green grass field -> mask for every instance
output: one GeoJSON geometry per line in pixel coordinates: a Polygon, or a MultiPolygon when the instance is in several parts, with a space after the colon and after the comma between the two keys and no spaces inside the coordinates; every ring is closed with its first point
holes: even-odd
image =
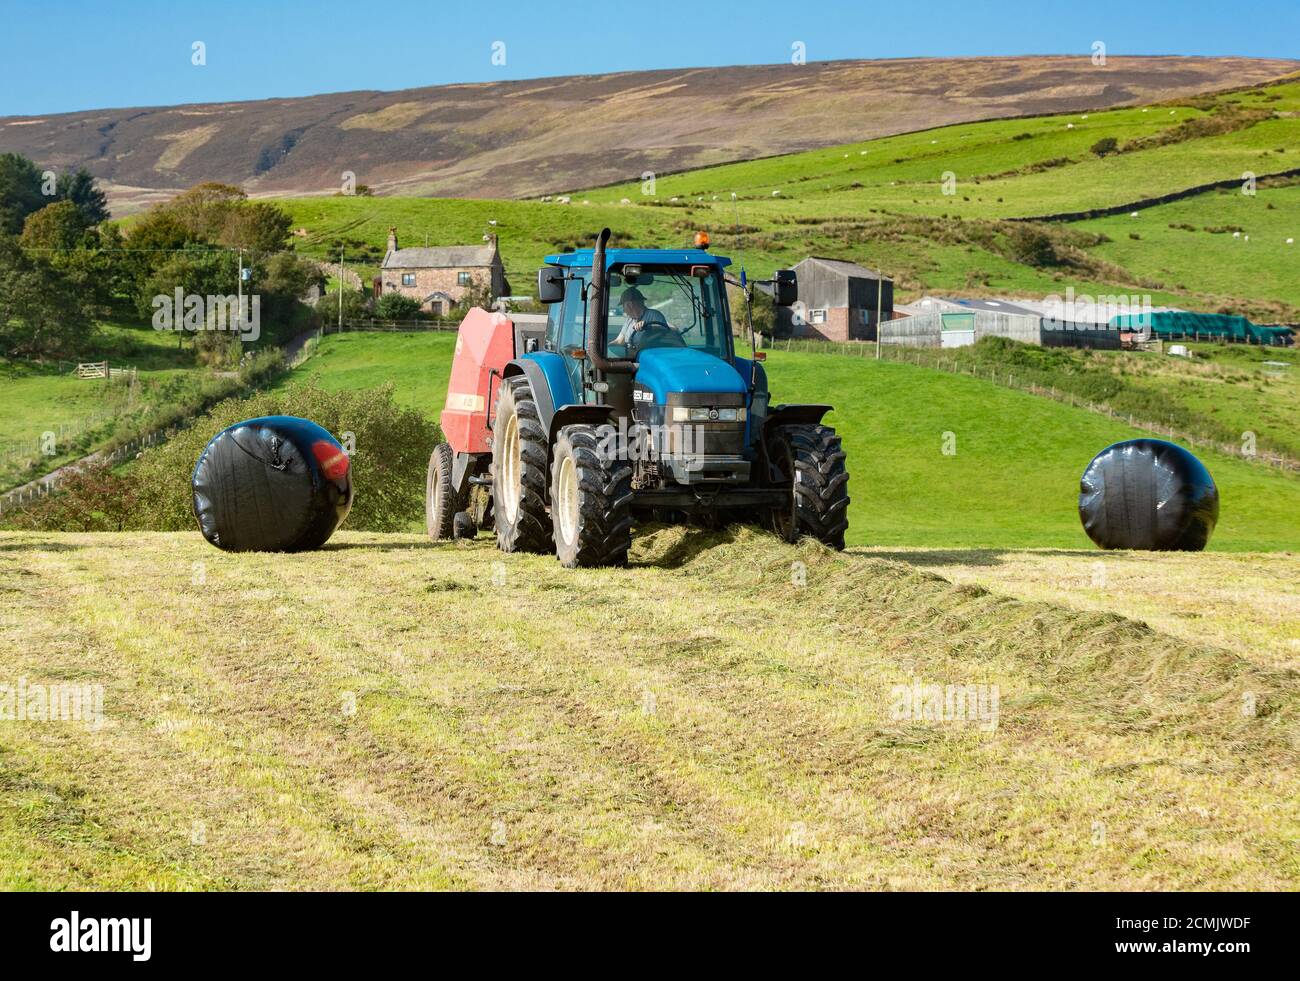
{"type": "MultiPolygon", "coordinates": [[[[1192,438],[1230,447],[1235,454],[1251,439],[1258,453],[1272,452],[1300,461],[1300,352],[1293,348],[1185,341],[1192,357],[1176,357],[1160,351],[1093,351],[1065,348],[1045,348],[990,339],[980,344],[954,349],[912,349],[885,353],[911,362],[989,377],[991,371],[1005,382],[1010,375],[1016,387],[1035,386],[1078,404],[1106,406],[1116,415],[1162,427],[1192,438]]],[[[807,341],[785,343],[795,349],[870,355],[872,346],[859,343],[837,344],[807,341]]]]}
{"type": "MultiPolygon", "coordinates": [[[[502,556],[486,541],[433,545],[420,536],[341,534],[322,551],[296,555],[220,554],[194,533],[94,535],[0,533],[0,659],[5,683],[101,685],[102,721],[6,721],[0,729],[0,889],[918,889],[1291,890],[1300,876],[1296,675],[1242,654],[1167,635],[1115,615],[1005,598],[891,561],[786,545],[750,531],[715,534],[668,529],[639,536],[629,570],[563,570],[550,556],[502,556]],[[968,720],[899,708],[912,686],[978,686],[968,720]]],[[[1095,576],[1096,553],[1050,555],[1052,575],[1079,581],[1095,576]]],[[[1204,554],[1189,589],[1238,575],[1237,557],[1204,554]]],[[[1138,558],[1153,571],[1173,555],[1138,558]]]]}
{"type": "MultiPolygon", "coordinates": [[[[1030,548],[1092,548],[1077,519],[1078,478],[1094,454],[1112,442],[1146,434],[1100,415],[977,379],[910,365],[851,357],[770,350],[767,369],[775,401],[832,403],[837,407],[827,420],[842,434],[850,463],[850,544],[928,547],[1030,548]],[[954,434],[956,454],[944,455],[945,432],[954,434]]],[[[392,382],[397,400],[437,418],[444,401],[455,335],[443,332],[418,334],[361,333],[326,336],[318,353],[281,384],[313,377],[326,389],[364,388],[392,382]]],[[[1197,449],[1215,476],[1223,499],[1222,516],[1210,548],[1228,551],[1300,550],[1300,529],[1293,517],[1300,505],[1300,481],[1281,472],[1197,449]]]]}
{"type": "Polygon", "coordinates": [[[1250,304],[1265,318],[1300,310],[1293,246],[1296,187],[1260,187],[1255,197],[1208,194],[1143,212],[1139,219],[1105,219],[1066,227],[1109,238],[1084,248],[1092,266],[1039,269],[1017,263],[984,242],[984,225],[1003,219],[1113,206],[1214,181],[1280,172],[1300,166],[1300,80],[1242,92],[1202,97],[1177,104],[961,125],[656,178],[652,193],[640,182],[571,193],[571,203],[391,198],[308,198],[281,201],[306,233],[298,248],[331,259],[342,241],[365,276],[373,274],[390,225],[398,226],[400,242],[410,245],[476,242],[490,230],[498,233],[514,290],[526,293],[543,254],[588,243],[603,224],[639,245],[682,245],[701,227],[712,231],[717,249],[743,261],[754,275],[814,254],[838,255],[887,270],[905,296],[926,291],[1012,292],[1038,296],[1065,291],[1111,294],[1139,287],[1156,302],[1212,309],[1223,303],[1250,304]],[[1099,139],[1158,140],[1197,120],[1207,130],[1100,159],[1089,150],[1099,139]],[[1202,229],[1238,224],[1254,234],[1243,249],[1202,229]],[[1273,113],[1260,119],[1214,128],[1232,112],[1273,113]],[[1195,234],[1167,228],[1170,223],[1192,223],[1195,234]],[[944,175],[956,178],[952,194],[944,194],[944,175]]]}
{"type": "Polygon", "coordinates": [[[179,387],[188,387],[209,373],[196,365],[192,347],[177,347],[176,335],[126,323],[104,323],[79,360],[109,362],[117,377],[107,380],[77,378],[75,361],[32,362],[0,360],[0,450],[14,444],[29,445],[48,431],[57,434],[62,426],[68,438],[55,443],[56,454],[0,459],[0,491],[94,450],[124,418],[144,417],[151,405],[166,402],[179,387]],[[128,372],[134,369],[138,385],[133,393],[126,384],[128,372]]]}
{"type": "MultiPolygon", "coordinates": [[[[1137,218],[1122,216],[1080,222],[1074,227],[1106,235],[1111,240],[1095,248],[1096,254],[1126,269],[1170,285],[1175,292],[1196,292],[1229,300],[1246,294],[1300,308],[1300,183],[1287,186],[1258,186],[1254,196],[1242,194],[1240,189],[1213,192],[1142,211],[1137,218]]],[[[1291,162],[1300,167],[1300,151],[1291,162]]]]}

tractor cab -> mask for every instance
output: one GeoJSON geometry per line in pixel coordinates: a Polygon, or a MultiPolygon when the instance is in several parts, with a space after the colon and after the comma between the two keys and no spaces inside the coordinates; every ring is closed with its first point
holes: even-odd
{"type": "Polygon", "coordinates": [[[607,281],[600,290],[592,282],[593,249],[546,257],[547,266],[539,274],[539,295],[550,307],[544,348],[562,356],[575,401],[612,405],[620,416],[632,417],[635,379],[642,366],[719,363],[736,368],[731,319],[723,273],[730,260],[697,248],[677,250],[655,249],[610,249],[605,255],[607,281]],[[588,358],[599,318],[605,322],[604,343],[588,358]],[[624,365],[624,370],[601,371],[600,359],[624,365]],[[663,351],[692,352],[664,358],[663,351]],[[598,297],[604,308],[598,312],[592,302],[598,297]]]}

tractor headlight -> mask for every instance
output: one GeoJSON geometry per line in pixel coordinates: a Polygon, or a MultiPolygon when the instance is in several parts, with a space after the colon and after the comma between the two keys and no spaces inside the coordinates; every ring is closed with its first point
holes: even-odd
{"type": "Polygon", "coordinates": [[[734,408],[688,407],[678,406],[673,408],[673,422],[737,422],[744,421],[746,411],[743,407],[734,408]]]}

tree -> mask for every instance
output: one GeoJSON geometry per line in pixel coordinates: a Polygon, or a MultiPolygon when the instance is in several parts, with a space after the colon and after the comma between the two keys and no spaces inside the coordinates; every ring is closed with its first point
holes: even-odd
{"type": "Polygon", "coordinates": [[[71,202],[80,210],[84,217],[87,227],[98,225],[110,217],[106,195],[98,188],[92,175],[84,167],[78,169],[75,173],[67,172],[57,178],[56,189],[56,196],[59,200],[71,202]]]}
{"type": "MultiPolygon", "coordinates": [[[[362,290],[344,287],[342,299],[342,316],[345,322],[355,320],[369,315],[367,294],[362,290]]],[[[340,302],[339,293],[336,289],[325,293],[316,306],[317,315],[327,324],[337,323],[340,302]]]]}
{"type": "MultiPolygon", "coordinates": [[[[302,301],[313,286],[323,287],[324,277],[315,263],[305,260],[290,252],[279,252],[260,263],[254,274],[253,291],[261,297],[261,311],[264,337],[271,341],[286,340],[300,330],[310,329],[314,323],[312,309],[302,301]]],[[[337,311],[337,296],[334,307],[328,309],[337,311]]]]}
{"type": "Polygon", "coordinates": [[[150,211],[168,213],[174,217],[189,234],[192,240],[208,243],[218,243],[227,225],[234,213],[247,199],[245,192],[237,187],[217,182],[203,182],[156,206],[150,211]]]}
{"type": "MultiPolygon", "coordinates": [[[[144,282],[143,288],[136,298],[137,311],[143,316],[152,318],[156,310],[164,308],[154,302],[159,297],[173,298],[177,289],[181,290],[182,296],[196,295],[205,297],[235,295],[238,291],[238,257],[227,251],[216,251],[197,247],[167,256],[144,282]]],[[[181,311],[175,311],[173,302],[173,326],[180,326],[181,311]]]]}
{"type": "Polygon", "coordinates": [[[27,217],[51,202],[51,197],[43,194],[43,176],[34,163],[22,155],[10,153],[0,155],[0,234],[19,234],[27,217]]]}
{"type": "Polygon", "coordinates": [[[259,253],[269,253],[281,251],[285,248],[291,232],[292,220],[290,215],[277,206],[260,202],[243,204],[227,212],[224,223],[214,240],[218,244],[233,248],[240,248],[259,253]]]}
{"type": "Polygon", "coordinates": [[[24,223],[20,242],[25,249],[55,252],[74,249],[80,246],[89,225],[82,210],[72,201],[62,200],[46,206],[28,216],[24,223]]]}
{"type": "Polygon", "coordinates": [[[1104,157],[1110,154],[1116,153],[1118,149],[1118,142],[1116,138],[1112,137],[1104,137],[1092,145],[1090,151],[1099,157],[1104,157]]]}
{"type": "Polygon", "coordinates": [[[43,356],[76,352],[94,332],[92,298],[66,275],[45,259],[24,252],[13,237],[0,236],[0,351],[9,356],[43,356]]]}

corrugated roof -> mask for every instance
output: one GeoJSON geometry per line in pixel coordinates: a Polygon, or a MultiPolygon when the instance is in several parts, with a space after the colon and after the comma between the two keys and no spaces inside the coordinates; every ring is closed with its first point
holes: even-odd
{"type": "Polygon", "coordinates": [[[420,247],[399,249],[386,255],[382,268],[386,269],[409,268],[462,268],[491,266],[496,249],[490,245],[480,246],[420,247]]]}
{"type": "MultiPolygon", "coordinates": [[[[811,256],[802,261],[799,266],[806,262],[816,262],[825,266],[840,274],[847,276],[875,280],[879,278],[876,271],[868,269],[852,261],[818,256],[811,256]]],[[[889,281],[889,277],[883,277],[884,280],[889,281]]]]}
{"type": "Polygon", "coordinates": [[[983,310],[990,312],[1034,316],[1042,316],[1039,312],[1009,301],[1001,300],[977,298],[960,298],[946,301],[967,308],[983,310]]]}

